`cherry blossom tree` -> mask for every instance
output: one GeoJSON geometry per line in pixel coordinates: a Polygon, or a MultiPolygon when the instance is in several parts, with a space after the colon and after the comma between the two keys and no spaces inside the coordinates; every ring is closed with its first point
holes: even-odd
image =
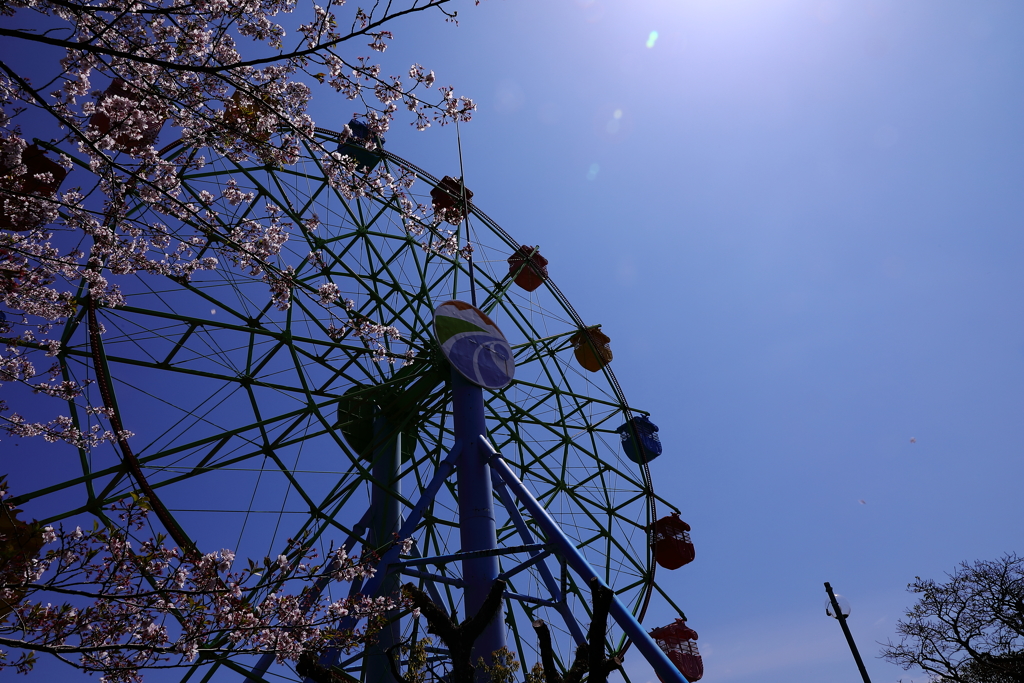
{"type": "Polygon", "coordinates": [[[142,681],[141,670],[184,666],[255,653],[274,653],[279,663],[314,660],[327,647],[348,651],[362,645],[403,598],[357,596],[331,601],[322,590],[327,581],[348,582],[373,576],[372,562],[348,556],[344,549],[332,549],[324,559],[298,541],[290,541],[286,553],[237,569],[234,552],[224,549],[202,555],[166,545],[164,536],[147,537],[149,505],[145,498],[136,498],[112,506],[113,525],[66,529],[21,521],[14,506],[4,501],[0,510],[0,668],[28,673],[43,652],[79,669],[101,675],[105,683],[142,681]],[[365,624],[359,629],[338,629],[339,618],[358,617],[365,624]]]}
{"type": "MultiPolygon", "coordinates": [[[[379,3],[366,10],[333,0],[322,6],[293,0],[151,0],[133,3],[16,0],[0,3],[3,40],[54,49],[52,69],[33,63],[31,76],[17,66],[0,60],[0,334],[6,348],[0,356],[0,382],[20,383],[38,392],[68,401],[82,390],[73,382],[38,381],[44,370],[37,359],[58,355],[60,343],[45,336],[81,307],[117,307],[125,302],[118,279],[137,273],[159,274],[187,282],[195,272],[233,266],[263,279],[276,306],[288,309],[295,266],[277,260],[292,229],[315,229],[316,225],[295,226],[282,218],[282,208],[267,204],[262,218],[249,217],[227,226],[210,206],[215,199],[236,204],[253,201],[253,196],[229,185],[224,197],[202,196],[200,202],[184,200],[178,178],[183,171],[202,167],[207,161],[198,155],[161,156],[157,146],[160,139],[179,139],[183,150],[208,148],[233,160],[257,159],[270,166],[284,166],[296,160],[300,143],[318,145],[307,109],[315,87],[357,102],[364,112],[361,136],[346,125],[342,134],[373,150],[401,108],[417,128],[469,120],[475,105],[446,86],[435,89],[435,74],[416,63],[402,77],[386,75],[369,55],[386,49],[393,36],[384,26],[405,14],[433,12],[452,22],[456,13],[445,8],[452,0],[413,0],[379,3]],[[27,140],[20,123],[48,123],[49,141],[27,140]],[[128,212],[141,201],[148,210],[128,212]]],[[[401,210],[412,235],[428,234],[424,246],[433,250],[449,234],[432,229],[439,221],[407,194],[413,179],[381,171],[365,175],[352,157],[320,146],[323,166],[332,184],[346,196],[386,196],[401,210]]],[[[30,423],[9,405],[0,401],[0,425],[13,436],[38,436],[86,447],[123,437],[116,428],[81,433],[64,417],[30,423]]],[[[376,345],[379,358],[388,360],[380,342],[401,332],[354,315],[334,330],[376,345]]],[[[336,302],[339,293],[327,282],[318,293],[324,305],[336,302]]]]}
{"type": "MultiPolygon", "coordinates": [[[[136,680],[139,669],[252,652],[274,652],[280,660],[294,661],[322,648],[358,646],[367,631],[338,633],[330,626],[343,610],[369,617],[394,607],[389,602],[322,602],[314,587],[326,577],[370,571],[358,561],[336,552],[317,564],[301,544],[274,561],[236,571],[231,551],[200,551],[182,534],[139,468],[129,445],[131,437],[112,404],[79,406],[97,421],[81,428],[65,411],[84,394],[84,385],[62,377],[56,361],[62,346],[54,332],[76,315],[88,319],[91,336],[104,334],[95,311],[125,305],[122,282],[137,275],[160,275],[184,284],[201,271],[232,268],[266,283],[268,301],[287,311],[297,284],[281,250],[293,232],[317,228],[316,215],[289,222],[280,207],[267,204],[230,223],[213,208],[218,201],[236,206],[254,202],[254,196],[229,182],[220,196],[187,197],[178,181],[182,173],[202,168],[208,160],[196,153],[166,151],[208,149],[230,160],[282,167],[294,162],[302,145],[315,148],[330,183],[346,197],[380,196],[399,209],[407,230],[431,251],[450,248],[451,232],[437,229],[441,219],[411,198],[412,177],[362,169],[354,158],[319,143],[307,108],[315,92],[345,99],[361,112],[358,125],[344,127],[340,139],[373,150],[401,115],[418,129],[471,119],[475,103],[436,83],[435,72],[415,63],[399,76],[387,74],[372,56],[391,44],[393,20],[418,13],[454,22],[451,0],[394,0],[363,8],[335,0],[319,4],[302,0],[0,0],[0,36],[9,45],[24,45],[50,57],[27,65],[0,60],[0,385],[54,401],[51,413],[28,417],[7,388],[0,400],[0,435],[71,445],[84,454],[107,443],[115,446],[135,484],[136,500],[119,503],[120,523],[87,530],[27,527],[4,505],[5,558],[0,613],[0,647],[22,653],[0,665],[26,671],[37,652],[49,653],[114,681],[136,680]]],[[[314,291],[322,306],[341,312],[330,328],[331,337],[360,339],[380,362],[411,361],[386,352],[385,343],[402,332],[367,318],[329,281],[314,291]]]]}

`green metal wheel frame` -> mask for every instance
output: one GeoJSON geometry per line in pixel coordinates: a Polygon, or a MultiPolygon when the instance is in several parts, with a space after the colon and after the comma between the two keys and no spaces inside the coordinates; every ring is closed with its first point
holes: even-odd
{"type": "MultiPolygon", "coordinates": [[[[408,452],[402,464],[401,505],[408,511],[452,444],[449,371],[432,338],[432,310],[445,299],[469,299],[469,268],[463,255],[424,248],[423,243],[446,238],[445,226],[420,220],[411,233],[392,195],[349,197],[329,183],[321,160],[339,134],[319,128],[298,162],[283,169],[230,161],[213,152],[170,145],[161,152],[166,158],[202,154],[211,160],[204,168],[181,173],[182,200],[213,212],[222,231],[199,231],[188,221],[170,221],[139,201],[128,216],[168,222],[173,236],[201,235],[201,254],[219,254],[218,245],[240,239],[246,220],[267,223],[266,204],[277,206],[287,237],[279,256],[262,262],[260,271],[222,259],[217,270],[196,272],[191,280],[141,273],[120,279],[127,305],[107,309],[89,301],[83,284],[79,313],[62,330],[61,371],[65,379],[88,384],[85,395],[68,404],[76,427],[85,430],[98,422],[92,410],[105,405],[133,437],[86,451],[16,501],[50,522],[103,515],[109,504],[139,492],[157,497],[170,518],[153,521],[202,548],[234,548],[240,557],[276,556],[291,538],[322,550],[348,542],[358,552],[367,530],[359,524],[372,478],[369,464],[351,440],[358,400],[390,405],[400,418],[408,452]],[[265,278],[290,277],[290,308],[277,310],[265,278]],[[233,205],[222,195],[229,179],[255,199],[233,205]],[[401,339],[358,333],[364,323],[396,327],[401,339]],[[317,290],[325,281],[338,284],[341,300],[324,305],[317,290]],[[320,227],[304,227],[315,214],[320,227]]],[[[585,371],[574,360],[570,338],[586,325],[551,279],[532,294],[515,287],[505,260],[521,245],[472,204],[468,235],[475,250],[475,281],[481,307],[502,327],[516,354],[516,378],[506,389],[484,393],[490,440],[629,607],[641,620],[655,587],[648,528],[654,518],[656,499],[647,469],[626,459],[615,428],[641,411],[629,406],[609,365],[596,374],[585,371]]],[[[507,600],[506,611],[510,645],[527,667],[538,659],[530,623],[539,618],[552,623],[563,662],[575,647],[544,601],[507,600]]],[[[459,550],[453,477],[430,506],[414,536],[420,556],[445,556],[459,550]]],[[[379,170],[416,178],[410,194],[426,206],[439,179],[386,151],[379,170]]],[[[431,589],[452,611],[460,608],[459,563],[438,566],[431,589]]],[[[252,664],[226,658],[188,672],[190,680],[237,680],[252,664]]],[[[560,581],[583,627],[589,619],[589,591],[563,569],[560,581]]],[[[511,593],[534,595],[541,583],[532,569],[509,579],[511,593]]],[[[498,517],[498,545],[520,543],[510,519],[498,517]]],[[[614,627],[607,640],[612,652],[629,646],[614,627]]],[[[290,668],[275,665],[265,678],[297,676],[290,668]]],[[[349,586],[328,586],[333,597],[344,595],[349,586]]],[[[455,233],[461,248],[468,237],[463,228],[455,233]]]]}

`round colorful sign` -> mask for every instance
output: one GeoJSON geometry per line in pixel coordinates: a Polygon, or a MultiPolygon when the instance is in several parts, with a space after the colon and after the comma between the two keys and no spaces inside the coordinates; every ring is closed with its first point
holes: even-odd
{"type": "Polygon", "coordinates": [[[515,367],[511,348],[501,331],[485,313],[465,302],[453,300],[444,303],[435,310],[434,317],[435,334],[445,356],[457,371],[473,383],[488,389],[496,390],[507,386],[513,378],[515,367]]]}

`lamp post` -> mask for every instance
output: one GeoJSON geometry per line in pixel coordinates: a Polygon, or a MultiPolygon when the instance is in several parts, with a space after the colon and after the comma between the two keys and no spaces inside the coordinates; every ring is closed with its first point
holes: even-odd
{"type": "Polygon", "coordinates": [[[830,600],[826,603],[826,614],[835,618],[839,621],[856,663],[863,679],[864,683],[871,683],[865,667],[848,626],[846,620],[851,611],[849,603],[843,596],[834,594],[833,590],[829,582],[823,583],[830,600]]]}

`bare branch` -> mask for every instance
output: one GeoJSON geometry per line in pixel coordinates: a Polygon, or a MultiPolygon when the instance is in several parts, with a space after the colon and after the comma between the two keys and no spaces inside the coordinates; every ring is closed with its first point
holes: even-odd
{"type": "Polygon", "coordinates": [[[921,597],[897,625],[900,642],[887,642],[880,651],[883,658],[906,669],[918,667],[933,675],[937,681],[953,683],[1016,683],[1024,672],[1024,621],[1024,559],[1010,553],[994,561],[963,562],[943,583],[918,578],[908,586],[908,591],[921,597]]]}
{"type": "MultiPolygon", "coordinates": [[[[432,0],[428,4],[410,7],[384,16],[360,29],[354,30],[345,36],[304,49],[299,49],[269,57],[249,60],[243,60],[212,66],[204,66],[153,58],[131,52],[106,47],[95,43],[58,39],[24,30],[0,28],[0,36],[13,38],[65,48],[71,50],[106,55],[172,70],[214,75],[231,71],[304,58],[335,47],[354,38],[366,36],[381,26],[403,16],[441,6],[452,0],[432,0]]],[[[93,7],[85,7],[81,11],[97,11],[93,7]]]]}

